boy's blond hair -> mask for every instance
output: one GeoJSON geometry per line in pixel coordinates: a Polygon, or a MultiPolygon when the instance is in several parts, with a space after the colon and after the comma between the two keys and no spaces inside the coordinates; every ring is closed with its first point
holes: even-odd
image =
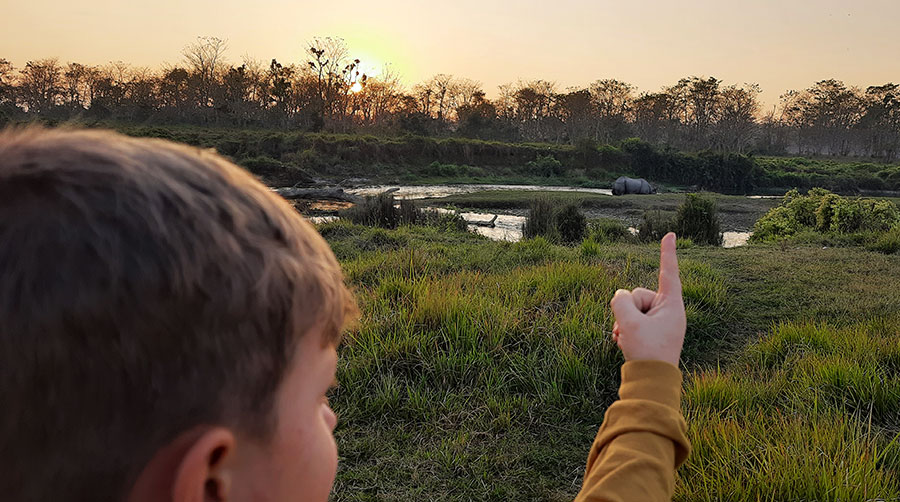
{"type": "Polygon", "coordinates": [[[323,335],[323,343],[337,343],[343,324],[356,313],[354,301],[343,283],[340,267],[325,241],[287,203],[242,170],[215,153],[159,140],[129,138],[112,132],[27,129],[0,131],[0,401],[5,409],[0,415],[0,492],[9,500],[111,500],[121,498],[140,470],[160,447],[198,424],[224,424],[264,440],[271,429],[273,399],[299,337],[312,332],[323,335]]]}

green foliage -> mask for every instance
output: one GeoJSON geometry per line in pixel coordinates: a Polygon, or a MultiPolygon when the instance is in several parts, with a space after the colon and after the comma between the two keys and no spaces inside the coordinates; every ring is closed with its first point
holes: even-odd
{"type": "Polygon", "coordinates": [[[583,168],[588,169],[595,167],[599,160],[598,144],[593,138],[580,138],[574,142],[574,150],[576,155],[580,160],[583,168]]]}
{"type": "Polygon", "coordinates": [[[555,158],[552,154],[544,155],[539,154],[536,160],[530,161],[526,165],[532,173],[540,176],[549,177],[564,175],[565,170],[562,163],[555,158]]]}
{"type": "Polygon", "coordinates": [[[485,176],[488,173],[483,169],[466,165],[447,164],[437,161],[433,161],[424,172],[429,176],[441,178],[477,177],[485,176]]]}
{"type": "Polygon", "coordinates": [[[442,212],[431,209],[421,209],[415,201],[403,199],[397,205],[392,194],[381,194],[376,196],[367,197],[361,202],[341,212],[341,217],[355,224],[392,229],[400,225],[425,225],[447,231],[467,231],[467,225],[465,221],[459,214],[442,212]]]}
{"type": "Polygon", "coordinates": [[[782,203],[758,220],[753,230],[752,241],[767,241],[791,237],[806,231],[814,231],[826,234],[831,233],[847,234],[862,233],[881,233],[900,223],[900,211],[893,202],[879,199],[842,197],[820,188],[813,188],[806,195],[802,195],[795,189],[786,193],[782,203]]]}
{"type": "Polygon", "coordinates": [[[872,243],[867,246],[867,249],[887,254],[900,253],[900,226],[895,226],[894,228],[882,234],[872,243]]]}
{"type": "Polygon", "coordinates": [[[538,197],[531,202],[526,220],[523,229],[523,237],[526,239],[542,236],[552,239],[556,238],[557,234],[555,223],[555,205],[551,199],[547,197],[538,197]]]}
{"type": "Polygon", "coordinates": [[[576,203],[570,203],[565,205],[556,212],[555,219],[558,233],[563,243],[580,243],[584,236],[586,228],[586,217],[576,203]]]}
{"type": "Polygon", "coordinates": [[[671,214],[663,213],[660,211],[645,211],[642,216],[642,219],[638,226],[638,235],[641,241],[648,242],[659,241],[669,232],[674,231],[675,227],[675,221],[671,214]]]}
{"type": "Polygon", "coordinates": [[[687,185],[695,185],[702,189],[714,190],[724,193],[746,193],[753,190],[760,183],[762,172],[756,165],[753,159],[745,155],[704,151],[697,154],[685,153],[658,148],[638,138],[631,138],[622,142],[621,149],[628,154],[630,162],[630,171],[640,176],[658,181],[687,185]]]}
{"type": "Polygon", "coordinates": [[[313,178],[303,170],[295,166],[267,156],[259,156],[241,160],[240,164],[252,173],[259,176],[266,182],[272,185],[281,186],[288,186],[296,184],[308,184],[313,183],[313,178]]]}
{"type": "Polygon", "coordinates": [[[646,178],[654,183],[660,182],[728,193],[751,193],[767,188],[799,187],[804,189],[819,186],[838,191],[855,192],[861,189],[878,190],[900,190],[900,166],[841,160],[753,156],[705,151],[697,153],[680,152],[635,138],[625,140],[618,146],[601,144],[592,151],[590,139],[572,145],[502,142],[463,138],[444,138],[414,135],[394,136],[374,136],[362,134],[333,134],[276,130],[211,128],[191,126],[151,126],[112,124],[91,124],[112,127],[132,136],[159,137],[207,148],[215,148],[242,164],[243,160],[263,156],[305,169],[312,175],[340,180],[350,177],[375,177],[388,182],[407,172],[411,181],[439,180],[513,182],[584,184],[598,186],[614,178],[614,173],[646,178]]]}
{"type": "Polygon", "coordinates": [[[541,236],[554,242],[573,243],[579,243],[583,239],[587,226],[587,221],[577,202],[567,202],[560,207],[549,197],[538,197],[532,201],[523,228],[523,238],[528,239],[541,236]]]}
{"type": "Polygon", "coordinates": [[[349,221],[357,224],[369,226],[375,226],[383,228],[396,228],[401,220],[400,212],[394,207],[395,202],[393,194],[378,194],[380,195],[365,197],[364,200],[341,212],[340,216],[349,221]]]}
{"type": "Polygon", "coordinates": [[[604,218],[592,220],[588,226],[587,234],[589,239],[601,244],[607,244],[621,242],[628,242],[632,240],[633,236],[626,226],[619,220],[604,218]]]}
{"type": "Polygon", "coordinates": [[[695,194],[687,194],[684,203],[679,207],[674,220],[674,228],[677,236],[691,239],[695,244],[722,245],[722,235],[717,214],[717,209],[714,201],[695,194]]]}
{"type": "Polygon", "coordinates": [[[678,236],[691,240],[692,244],[720,246],[722,242],[722,237],[715,201],[695,194],[687,194],[684,200],[673,215],[659,211],[645,211],[638,227],[638,234],[641,240],[647,242],[659,241],[667,232],[675,232],[678,236]]]}

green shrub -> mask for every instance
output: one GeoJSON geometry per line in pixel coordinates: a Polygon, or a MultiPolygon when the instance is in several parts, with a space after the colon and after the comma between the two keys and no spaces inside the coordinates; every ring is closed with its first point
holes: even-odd
{"type": "Polygon", "coordinates": [[[540,176],[547,177],[563,175],[565,170],[562,163],[551,154],[545,155],[538,154],[537,159],[529,162],[526,165],[533,174],[540,176]]]}
{"type": "Polygon", "coordinates": [[[586,218],[576,203],[568,203],[561,208],[556,214],[555,221],[558,234],[563,242],[568,243],[572,243],[581,242],[584,236],[586,228],[586,218]]]}
{"type": "Polygon", "coordinates": [[[893,202],[878,199],[842,197],[820,188],[813,188],[806,195],[802,195],[796,190],[787,191],[781,204],[768,212],[755,223],[751,240],[756,241],[767,241],[791,237],[809,230],[824,233],[855,234],[865,234],[885,232],[895,225],[900,224],[900,211],[893,202]]]}
{"type": "Polygon", "coordinates": [[[419,223],[421,218],[422,213],[415,201],[407,199],[402,199],[399,204],[398,213],[399,224],[409,224],[411,225],[419,223]]]}
{"type": "Polygon", "coordinates": [[[716,206],[714,201],[695,194],[688,194],[683,204],[679,207],[674,220],[674,230],[678,236],[688,238],[697,244],[705,244],[718,246],[722,244],[722,235],[718,218],[716,206]]]}

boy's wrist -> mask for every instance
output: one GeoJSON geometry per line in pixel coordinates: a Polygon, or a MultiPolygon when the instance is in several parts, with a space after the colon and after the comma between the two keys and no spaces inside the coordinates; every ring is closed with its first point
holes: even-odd
{"type": "Polygon", "coordinates": [[[657,402],[676,409],[680,409],[680,401],[682,386],[682,373],[677,367],[668,362],[657,360],[629,360],[621,368],[621,384],[619,390],[620,399],[639,399],[657,402]]]}

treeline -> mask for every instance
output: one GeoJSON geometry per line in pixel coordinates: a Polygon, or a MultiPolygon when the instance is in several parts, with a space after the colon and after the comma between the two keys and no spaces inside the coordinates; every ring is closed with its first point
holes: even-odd
{"type": "Polygon", "coordinates": [[[28,61],[21,69],[0,58],[0,121],[26,120],[36,117],[48,120],[96,120],[148,124],[188,124],[388,135],[454,136],[509,142],[590,143],[613,144],[632,136],[680,150],[768,154],[858,156],[892,161],[900,155],[900,87],[892,83],[860,89],[835,80],[823,80],[806,89],[786,91],[776,109],[761,115],[757,84],[727,85],[717,78],[687,77],[656,92],[640,92],[630,84],[613,79],[599,80],[587,86],[563,89],[549,80],[520,81],[500,86],[496,99],[488,99],[480,82],[441,73],[408,89],[388,70],[376,76],[367,75],[341,39],[325,38],[311,40],[304,61],[287,64],[272,60],[267,64],[246,57],[239,65],[226,60],[226,41],[206,36],[185,47],[181,63],[153,70],[119,62],[98,66],[59,62],[55,59],[28,61]]]}
{"type": "Polygon", "coordinates": [[[642,176],[653,182],[737,194],[784,190],[792,187],[803,188],[822,187],[843,193],[855,193],[861,190],[900,190],[900,166],[876,163],[765,157],[727,152],[704,151],[693,153],[657,146],[637,138],[630,138],[612,145],[601,145],[580,141],[576,145],[502,142],[453,137],[441,138],[412,135],[392,136],[296,132],[265,130],[169,126],[121,126],[118,130],[129,135],[162,138],[216,150],[228,156],[272,185],[289,185],[305,182],[317,177],[338,181],[346,178],[359,177],[385,182],[429,180],[433,181],[561,183],[588,186],[606,186],[620,174],[642,176]]]}

